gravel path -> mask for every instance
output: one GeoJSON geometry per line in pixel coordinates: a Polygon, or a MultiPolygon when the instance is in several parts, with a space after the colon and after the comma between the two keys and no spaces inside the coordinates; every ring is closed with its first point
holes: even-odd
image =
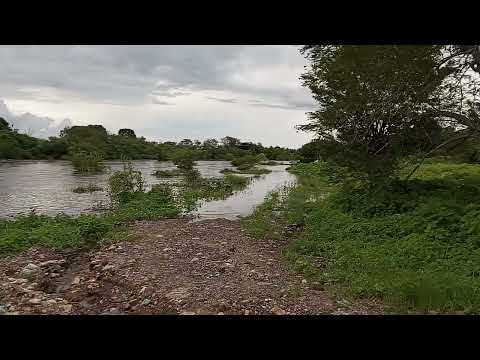
{"type": "Polygon", "coordinates": [[[190,222],[186,219],[170,219],[154,222],[137,222],[133,227],[131,240],[103,246],[99,249],[88,253],[61,253],[38,248],[24,254],[0,260],[0,313],[21,314],[231,314],[366,314],[380,312],[380,306],[371,302],[355,303],[334,300],[317,284],[310,284],[299,275],[289,270],[281,254],[281,250],[286,244],[278,241],[256,240],[248,237],[241,227],[239,222],[220,219],[190,222]]]}

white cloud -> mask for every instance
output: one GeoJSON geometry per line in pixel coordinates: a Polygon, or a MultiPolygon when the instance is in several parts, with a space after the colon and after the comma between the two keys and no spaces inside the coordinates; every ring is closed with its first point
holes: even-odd
{"type": "Polygon", "coordinates": [[[309,140],[309,136],[295,132],[294,125],[305,122],[305,112],[313,109],[313,100],[298,78],[303,70],[305,62],[295,46],[0,46],[0,93],[12,110],[37,114],[15,118],[16,123],[27,131],[29,126],[38,134],[53,131],[59,122],[53,120],[67,117],[75,120],[76,124],[101,124],[113,132],[122,127],[131,127],[139,134],[153,140],[163,140],[190,137],[206,138],[229,135],[263,142],[268,145],[298,146],[309,140]]]}

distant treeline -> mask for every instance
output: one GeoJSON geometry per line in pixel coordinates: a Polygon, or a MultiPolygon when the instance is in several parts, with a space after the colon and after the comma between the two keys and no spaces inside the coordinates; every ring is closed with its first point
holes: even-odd
{"type": "Polygon", "coordinates": [[[134,131],[130,129],[120,129],[117,134],[110,134],[102,125],[73,126],[62,130],[58,137],[51,137],[47,140],[33,137],[26,134],[21,134],[16,130],[4,119],[0,117],[0,159],[69,159],[75,154],[81,152],[94,153],[106,159],[117,159],[121,158],[171,160],[177,152],[189,150],[196,160],[229,160],[246,155],[255,154],[264,154],[269,160],[291,160],[299,158],[296,150],[276,146],[264,147],[261,143],[243,142],[236,138],[227,136],[220,140],[214,139],[208,139],[202,142],[195,140],[185,139],[177,143],[172,141],[162,142],[147,141],[144,137],[137,137],[134,131]]]}

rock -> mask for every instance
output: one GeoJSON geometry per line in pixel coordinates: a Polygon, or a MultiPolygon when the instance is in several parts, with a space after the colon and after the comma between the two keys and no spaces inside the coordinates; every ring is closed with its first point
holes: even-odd
{"type": "Polygon", "coordinates": [[[46,267],[51,265],[58,264],[59,261],[57,260],[49,260],[44,262],[43,262],[39,264],[39,267],[46,267]]]}
{"type": "Polygon", "coordinates": [[[112,265],[105,265],[102,269],[102,271],[110,271],[114,269],[115,267],[112,265]]]}
{"type": "Polygon", "coordinates": [[[74,278],[71,284],[73,285],[77,285],[80,284],[81,280],[82,279],[78,276],[74,277],[74,278]]]}
{"type": "Polygon", "coordinates": [[[184,311],[179,314],[181,315],[196,315],[196,313],[192,311],[184,311]]]}
{"type": "Polygon", "coordinates": [[[167,247],[162,250],[165,252],[170,251],[173,249],[171,248],[167,247]]]}
{"type": "Polygon", "coordinates": [[[73,305],[69,304],[65,305],[62,305],[61,307],[64,312],[69,313],[72,311],[73,305]]]}
{"type": "Polygon", "coordinates": [[[60,274],[56,273],[50,273],[50,278],[56,278],[60,276],[60,274]]]}
{"type": "Polygon", "coordinates": [[[273,310],[271,310],[274,315],[286,315],[287,313],[286,311],[279,307],[276,306],[271,309],[273,310]]]}
{"type": "Polygon", "coordinates": [[[21,270],[20,274],[22,277],[29,278],[31,277],[40,271],[40,267],[32,263],[31,263],[27,265],[21,270]]]}
{"type": "Polygon", "coordinates": [[[142,301],[141,305],[144,305],[145,306],[150,304],[151,302],[151,300],[150,299],[146,299],[142,301]]]}
{"type": "Polygon", "coordinates": [[[42,300],[39,298],[33,298],[29,300],[28,303],[36,305],[40,304],[42,300]]]}
{"type": "Polygon", "coordinates": [[[0,315],[6,314],[7,312],[7,307],[3,305],[0,305],[0,315]]]}
{"type": "Polygon", "coordinates": [[[198,257],[194,257],[191,261],[191,262],[195,262],[199,261],[199,258],[198,257]]]}
{"type": "Polygon", "coordinates": [[[302,279],[301,283],[302,281],[302,284],[306,284],[307,282],[307,280],[306,279],[302,279]]]}
{"type": "Polygon", "coordinates": [[[48,299],[50,300],[45,301],[45,304],[52,305],[57,303],[56,300],[52,299],[48,299]]]}
{"type": "Polygon", "coordinates": [[[249,315],[250,313],[250,311],[249,310],[245,310],[244,313],[244,315],[249,315]]]}
{"type": "Polygon", "coordinates": [[[190,294],[186,288],[179,287],[174,289],[165,295],[169,300],[175,301],[179,301],[186,298],[190,296],[190,294]]]}
{"type": "Polygon", "coordinates": [[[216,314],[218,315],[224,315],[224,313],[223,312],[219,312],[219,313],[216,314]]]}

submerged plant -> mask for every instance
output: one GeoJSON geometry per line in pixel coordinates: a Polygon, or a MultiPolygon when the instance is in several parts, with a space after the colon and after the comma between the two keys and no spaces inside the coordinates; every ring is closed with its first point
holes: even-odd
{"type": "Polygon", "coordinates": [[[145,181],[143,176],[141,172],[137,170],[134,170],[132,163],[129,161],[123,161],[123,171],[117,171],[112,174],[108,180],[109,186],[109,194],[111,199],[113,203],[117,203],[126,202],[130,198],[132,194],[136,193],[140,193],[144,192],[145,188],[145,181]]]}
{"type": "Polygon", "coordinates": [[[91,153],[81,151],[73,154],[72,159],[72,164],[77,172],[85,173],[92,172],[98,172],[104,170],[105,166],[103,160],[103,158],[101,154],[95,152],[91,153]]]}
{"type": "Polygon", "coordinates": [[[100,187],[90,183],[84,186],[79,186],[73,189],[72,188],[72,192],[77,193],[90,193],[104,190],[100,187]]]}

